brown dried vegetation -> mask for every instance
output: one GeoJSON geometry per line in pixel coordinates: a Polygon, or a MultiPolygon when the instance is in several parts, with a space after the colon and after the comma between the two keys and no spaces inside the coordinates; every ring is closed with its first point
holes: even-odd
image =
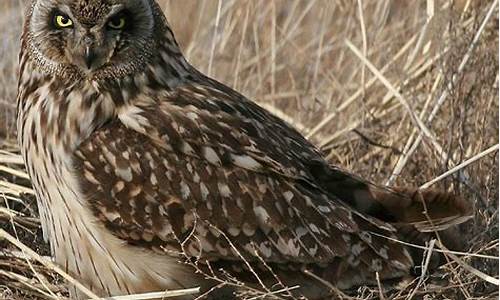
{"type": "MultiPolygon", "coordinates": [[[[331,162],[380,184],[420,186],[464,161],[498,144],[498,2],[485,27],[481,27],[494,1],[348,1],[344,0],[290,1],[282,0],[270,1],[162,0],[163,5],[186,56],[198,68],[241,92],[294,125],[320,148],[331,162]],[[398,98],[363,62],[348,43],[354,45],[403,97],[398,98]],[[424,121],[432,136],[419,137],[420,131],[410,117],[410,111],[424,121]]],[[[0,299],[58,299],[67,296],[61,277],[51,268],[40,264],[5,238],[8,233],[44,257],[49,255],[38,221],[35,201],[15,141],[15,114],[16,70],[23,0],[3,0],[0,4],[0,154],[0,299]]],[[[498,281],[498,150],[493,151],[433,185],[460,195],[475,205],[475,218],[459,227],[466,242],[467,255],[448,255],[449,262],[436,273],[408,279],[398,284],[384,283],[374,287],[361,287],[338,297],[345,299],[489,299],[498,298],[498,287],[490,282],[498,281]]]]}

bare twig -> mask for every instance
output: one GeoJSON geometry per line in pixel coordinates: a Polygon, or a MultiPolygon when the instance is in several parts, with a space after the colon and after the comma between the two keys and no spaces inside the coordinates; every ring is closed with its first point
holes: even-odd
{"type": "Polygon", "coordinates": [[[419,187],[421,189],[426,189],[430,187],[432,185],[446,177],[458,171],[471,164],[487,155],[496,151],[498,151],[499,147],[499,143],[485,150],[471,158],[465,161],[428,182],[424,184],[419,187]]]}
{"type": "Polygon", "coordinates": [[[185,296],[196,295],[200,293],[200,287],[196,287],[194,288],[184,289],[167,291],[136,294],[121,296],[116,296],[105,298],[101,298],[98,300],[141,300],[160,299],[171,298],[185,296]]]}
{"type": "Polygon", "coordinates": [[[447,251],[448,249],[443,245],[439,242],[437,242],[438,247],[444,250],[445,250],[445,252],[452,260],[456,262],[465,269],[471,273],[485,281],[486,281],[495,285],[500,286],[500,280],[484,273],[464,262],[462,260],[452,253],[454,251],[447,251]]]}

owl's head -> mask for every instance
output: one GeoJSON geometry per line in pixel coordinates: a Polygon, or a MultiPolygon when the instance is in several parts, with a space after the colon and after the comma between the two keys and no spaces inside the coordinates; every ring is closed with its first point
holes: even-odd
{"type": "Polygon", "coordinates": [[[24,30],[24,35],[28,50],[33,59],[39,62],[44,70],[55,73],[65,70],[70,70],[77,73],[83,77],[89,77],[100,73],[100,78],[113,77],[135,73],[145,66],[158,46],[157,41],[165,36],[165,31],[169,29],[163,14],[154,0],[34,0],[28,14],[24,30]]]}

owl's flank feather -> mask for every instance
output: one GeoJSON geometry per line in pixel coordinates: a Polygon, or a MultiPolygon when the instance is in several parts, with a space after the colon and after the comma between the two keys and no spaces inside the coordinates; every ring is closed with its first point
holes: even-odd
{"type": "MultiPolygon", "coordinates": [[[[443,193],[380,187],[328,164],[317,149],[292,127],[230,88],[200,73],[186,61],[160,8],[154,0],[34,0],[27,12],[22,41],[18,102],[18,121],[19,141],[37,196],[45,237],[49,240],[55,261],[99,295],[108,296],[200,286],[208,290],[218,282],[196,271],[216,270],[214,275],[230,274],[256,288],[280,289],[285,286],[300,285],[292,294],[315,299],[328,296],[331,290],[315,277],[343,289],[358,285],[375,283],[375,272],[384,280],[408,275],[416,262],[404,245],[383,237],[411,239],[409,232],[428,232],[435,223],[441,230],[463,221],[470,212],[470,206],[463,200],[443,193]]],[[[73,298],[84,297],[73,290],[73,298]]]]}

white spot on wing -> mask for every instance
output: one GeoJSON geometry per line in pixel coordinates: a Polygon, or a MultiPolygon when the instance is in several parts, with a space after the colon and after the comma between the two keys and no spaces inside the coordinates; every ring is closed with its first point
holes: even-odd
{"type": "Polygon", "coordinates": [[[162,230],[158,232],[158,236],[161,237],[159,238],[166,241],[172,233],[172,228],[170,224],[165,222],[161,229],[162,230]]]}
{"type": "Polygon", "coordinates": [[[296,242],[295,239],[289,239],[288,242],[288,246],[289,252],[292,256],[297,257],[299,256],[300,252],[300,248],[299,243],[296,242]]]}
{"type": "Polygon", "coordinates": [[[221,164],[220,158],[219,157],[215,151],[210,147],[204,147],[203,150],[203,155],[206,160],[213,164],[218,165],[220,166],[221,164]]]}
{"type": "Polygon", "coordinates": [[[250,170],[257,170],[261,168],[262,166],[261,164],[251,157],[247,155],[231,155],[231,158],[234,164],[239,167],[250,170]]]}
{"type": "Polygon", "coordinates": [[[270,217],[266,210],[261,206],[257,206],[253,208],[254,212],[254,213],[260,225],[269,225],[270,221],[270,217]]]}
{"type": "Polygon", "coordinates": [[[209,194],[209,191],[206,186],[202,181],[200,184],[200,190],[203,202],[204,200],[205,202],[209,194]]]}
{"type": "Polygon", "coordinates": [[[251,226],[247,223],[245,222],[242,227],[243,233],[247,236],[253,236],[255,233],[255,228],[251,226]]]}
{"type": "Polygon", "coordinates": [[[297,227],[295,231],[298,238],[300,238],[308,233],[308,230],[305,228],[301,226],[300,226],[298,227],[297,227]]]}
{"type": "Polygon", "coordinates": [[[156,186],[158,183],[156,176],[154,173],[151,173],[150,177],[150,181],[153,186],[156,186]]]}
{"type": "Polygon", "coordinates": [[[318,245],[316,242],[313,247],[308,249],[310,250],[308,251],[311,256],[317,255],[316,254],[318,249],[318,245]]]}
{"type": "Polygon", "coordinates": [[[129,192],[129,197],[131,198],[135,197],[141,193],[142,189],[140,185],[132,185],[132,186],[129,192]]]}
{"type": "Polygon", "coordinates": [[[190,189],[188,185],[183,181],[181,181],[180,184],[181,191],[181,195],[184,200],[187,200],[190,195],[190,189]]]}
{"type": "Polygon", "coordinates": [[[231,196],[231,192],[229,186],[227,184],[219,183],[218,182],[218,187],[220,195],[223,197],[227,197],[231,196]]]}
{"type": "Polygon", "coordinates": [[[368,243],[371,243],[372,241],[372,237],[369,233],[365,231],[361,231],[359,234],[360,238],[364,241],[368,243]]]}
{"type": "Polygon", "coordinates": [[[309,225],[310,229],[315,233],[320,233],[320,231],[316,225],[312,223],[310,224],[309,225]]]}
{"type": "Polygon", "coordinates": [[[112,222],[118,219],[120,219],[120,214],[118,212],[114,211],[104,210],[102,212],[107,219],[112,222]]]}
{"type": "Polygon", "coordinates": [[[330,213],[331,211],[330,207],[326,206],[324,206],[320,205],[319,207],[318,205],[318,210],[323,213],[330,213]]]}
{"type": "Polygon", "coordinates": [[[193,180],[195,183],[199,183],[201,178],[200,177],[198,173],[196,171],[193,176],[193,180]]]}
{"type": "Polygon", "coordinates": [[[100,185],[100,182],[94,177],[92,173],[86,170],[84,172],[84,177],[90,182],[97,185],[100,185]]]}
{"type": "Polygon", "coordinates": [[[115,197],[117,193],[121,192],[124,188],[125,186],[124,182],[120,180],[115,183],[111,192],[112,193],[112,197],[115,197]]]}
{"type": "Polygon", "coordinates": [[[240,230],[238,228],[234,227],[229,227],[228,231],[231,236],[238,236],[240,232],[240,230]]]}
{"type": "Polygon", "coordinates": [[[380,256],[387,260],[388,258],[388,252],[386,248],[381,248],[378,253],[380,256]]]}
{"type": "Polygon", "coordinates": [[[194,121],[196,121],[198,119],[198,115],[196,113],[192,112],[188,112],[186,115],[188,118],[194,121]]]}
{"type": "Polygon", "coordinates": [[[129,167],[125,168],[116,168],[115,171],[116,176],[120,177],[121,178],[127,182],[131,182],[133,178],[132,169],[129,167]]]}
{"type": "MultiPolygon", "coordinates": [[[[399,261],[395,260],[392,260],[391,262],[395,267],[405,271],[408,270],[408,266],[404,264],[399,261]]],[[[406,254],[405,257],[407,255],[409,259],[410,262],[411,260],[411,258],[407,252],[404,253],[406,254]]]]}
{"type": "Polygon", "coordinates": [[[192,155],[194,154],[194,150],[189,143],[184,142],[182,145],[181,150],[184,153],[188,155],[192,155]]]}
{"type": "Polygon", "coordinates": [[[293,192],[289,191],[287,191],[283,193],[283,197],[285,198],[287,202],[291,202],[290,201],[294,196],[293,192]]]}
{"type": "Polygon", "coordinates": [[[362,243],[356,243],[358,244],[354,244],[351,248],[351,251],[353,255],[357,256],[361,255],[360,254],[364,249],[364,247],[360,244],[362,243]]]}
{"type": "Polygon", "coordinates": [[[272,253],[272,248],[270,247],[270,243],[267,241],[265,242],[260,243],[259,249],[261,253],[263,256],[268,258],[271,257],[272,253]]]}

